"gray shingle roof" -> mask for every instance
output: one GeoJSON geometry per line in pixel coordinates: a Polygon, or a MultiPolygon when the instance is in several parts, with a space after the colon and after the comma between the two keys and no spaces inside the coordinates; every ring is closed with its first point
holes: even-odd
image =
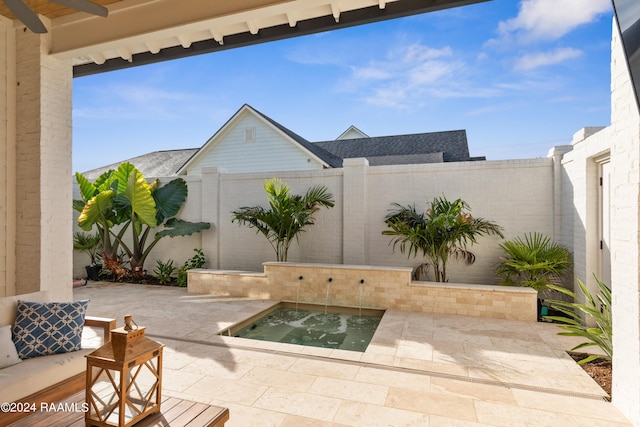
{"type": "MultiPolygon", "coordinates": [[[[297,143],[334,168],[342,167],[343,158],[365,157],[371,166],[381,165],[431,163],[486,160],[484,157],[470,157],[465,129],[459,130],[390,136],[337,140],[312,143],[269,117],[251,107],[246,105],[297,143]]],[[[147,177],[165,177],[174,176],[201,148],[158,151],[126,160],[134,165],[147,177]]],[[[109,169],[116,169],[121,162],[85,172],[87,178],[93,180],[109,169]]]]}
{"type": "Polygon", "coordinates": [[[132,164],[147,178],[166,177],[175,176],[177,170],[194,154],[200,149],[198,148],[193,148],[189,149],[182,149],[158,151],[139,156],[116,163],[88,171],[82,174],[89,180],[94,180],[104,173],[111,169],[117,169],[120,164],[126,161],[132,164]]]}
{"type": "Polygon", "coordinates": [[[349,158],[364,157],[368,158],[387,156],[403,156],[421,154],[443,153],[443,162],[469,161],[470,159],[465,129],[450,131],[377,137],[318,142],[313,144],[341,158],[349,158]]]}

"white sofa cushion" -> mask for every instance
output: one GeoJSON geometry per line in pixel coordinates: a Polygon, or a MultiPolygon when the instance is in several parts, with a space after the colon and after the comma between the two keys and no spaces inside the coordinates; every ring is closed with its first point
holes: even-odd
{"type": "Polygon", "coordinates": [[[18,356],[15,346],[12,340],[11,325],[8,325],[0,327],[0,368],[3,368],[14,365],[21,362],[21,360],[18,356]]]}
{"type": "Polygon", "coordinates": [[[0,402],[11,402],[16,401],[78,374],[85,372],[86,368],[86,355],[102,345],[102,337],[101,330],[85,327],[82,336],[82,350],[76,352],[57,354],[27,359],[18,364],[0,369],[0,402]]]}

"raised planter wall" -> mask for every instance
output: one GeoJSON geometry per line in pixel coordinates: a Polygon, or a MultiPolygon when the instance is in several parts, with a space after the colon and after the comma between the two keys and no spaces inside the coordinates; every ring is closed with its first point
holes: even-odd
{"type": "Polygon", "coordinates": [[[235,271],[196,269],[188,271],[188,292],[193,293],[209,293],[218,295],[255,298],[329,305],[383,309],[395,309],[420,312],[450,314],[528,321],[537,321],[537,294],[534,289],[485,285],[459,284],[411,281],[411,268],[347,265],[335,264],[284,263],[266,262],[263,273],[235,271]]]}

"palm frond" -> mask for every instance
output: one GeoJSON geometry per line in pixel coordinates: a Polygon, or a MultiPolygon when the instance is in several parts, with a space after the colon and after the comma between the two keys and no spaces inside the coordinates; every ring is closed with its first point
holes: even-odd
{"type": "Polygon", "coordinates": [[[425,213],[419,213],[414,205],[402,205],[394,203],[384,220],[389,229],[381,231],[383,235],[393,236],[390,242],[394,250],[398,248],[409,257],[419,254],[428,259],[434,271],[436,281],[446,281],[446,267],[449,255],[453,255],[467,264],[472,264],[475,260],[475,255],[466,248],[476,243],[479,236],[488,235],[497,235],[502,237],[502,228],[496,224],[481,218],[474,218],[469,211],[469,205],[461,199],[450,201],[443,196],[434,198],[430,206],[425,213]]]}

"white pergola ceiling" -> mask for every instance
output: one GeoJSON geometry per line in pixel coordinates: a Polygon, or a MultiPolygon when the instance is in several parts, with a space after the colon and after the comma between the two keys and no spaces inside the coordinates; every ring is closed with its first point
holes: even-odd
{"type": "Polygon", "coordinates": [[[63,59],[71,59],[76,69],[85,65],[92,68],[87,74],[101,71],[99,66],[108,62],[117,63],[109,69],[125,68],[140,60],[145,63],[255,43],[396,17],[476,3],[487,0],[293,0],[289,1],[275,0],[121,0],[107,5],[110,14],[106,19],[82,13],[75,13],[51,19],[52,45],[50,55],[63,59]],[[163,52],[166,56],[170,50],[170,57],[162,57],[163,52]]]}

